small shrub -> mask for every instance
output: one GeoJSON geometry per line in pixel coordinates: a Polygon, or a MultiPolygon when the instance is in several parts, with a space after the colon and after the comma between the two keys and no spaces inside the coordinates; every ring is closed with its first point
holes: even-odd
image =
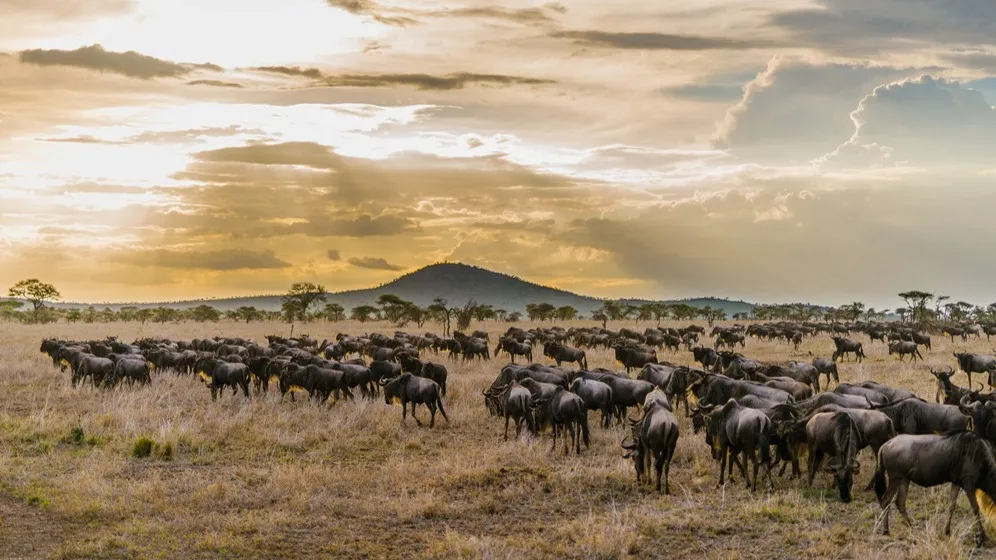
{"type": "Polygon", "coordinates": [[[77,445],[82,445],[85,440],[85,435],[83,430],[80,425],[75,425],[72,429],[69,435],[68,442],[77,445]]]}
{"type": "Polygon", "coordinates": [[[146,458],[151,455],[155,443],[150,439],[141,436],[134,444],[132,450],[132,455],[137,458],[146,458]]]}
{"type": "Polygon", "coordinates": [[[158,459],[165,461],[170,461],[173,457],[173,446],[172,442],[166,442],[164,443],[155,445],[155,454],[158,459]]]}

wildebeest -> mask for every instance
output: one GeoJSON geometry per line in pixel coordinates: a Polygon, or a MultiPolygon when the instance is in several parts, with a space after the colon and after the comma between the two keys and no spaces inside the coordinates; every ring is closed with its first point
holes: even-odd
{"type": "Polygon", "coordinates": [[[889,355],[897,354],[900,361],[904,361],[904,356],[909,355],[911,358],[911,362],[915,361],[918,357],[923,362],[923,357],[920,353],[916,343],[907,341],[895,341],[889,343],[888,348],[889,355]]]}
{"type": "Polygon", "coordinates": [[[819,373],[827,376],[827,382],[826,387],[829,388],[831,379],[831,375],[834,382],[838,384],[840,383],[839,375],[836,361],[823,358],[814,358],[812,364],[819,373]]]}
{"type": "Polygon", "coordinates": [[[544,345],[544,355],[554,360],[559,367],[563,362],[576,363],[583,369],[588,369],[588,364],[585,352],[579,349],[569,347],[557,342],[549,342],[544,345]]]}
{"type": "Polygon", "coordinates": [[[109,385],[114,385],[123,380],[127,379],[130,385],[137,381],[142,384],[147,384],[151,383],[151,379],[149,369],[149,365],[143,357],[139,359],[119,359],[115,364],[112,374],[106,381],[109,385]]]}
{"type": "Polygon", "coordinates": [[[989,376],[989,386],[993,388],[994,384],[993,374],[996,369],[996,358],[977,354],[961,352],[952,353],[957,361],[960,369],[968,375],[969,385],[971,388],[972,383],[971,379],[972,373],[987,373],[989,376]]]}
{"type": "Polygon", "coordinates": [[[440,396],[440,389],[438,384],[430,379],[419,377],[409,373],[405,373],[391,380],[382,379],[380,383],[383,389],[386,404],[390,404],[396,400],[402,404],[403,410],[402,421],[406,420],[408,403],[412,404],[411,414],[418,425],[422,425],[421,421],[415,416],[415,411],[418,404],[424,404],[429,408],[431,416],[429,428],[434,427],[434,421],[437,408],[447,422],[449,421],[440,396]]]}
{"type": "Polygon", "coordinates": [[[110,359],[98,357],[90,355],[84,355],[79,361],[78,365],[76,365],[71,383],[74,386],[78,383],[82,384],[88,376],[95,387],[99,387],[103,384],[105,379],[110,378],[113,374],[114,368],[114,364],[110,359]]]}
{"type": "Polygon", "coordinates": [[[506,388],[501,397],[502,401],[502,407],[505,420],[504,440],[508,439],[509,420],[511,419],[515,421],[516,439],[520,436],[522,424],[525,423],[529,433],[536,434],[536,428],[532,408],[532,395],[529,390],[514,382],[506,388]]]}
{"type": "Polygon", "coordinates": [[[865,356],[863,350],[862,343],[838,336],[834,336],[832,339],[835,345],[836,350],[833,354],[832,359],[836,362],[838,358],[845,358],[847,354],[853,353],[855,355],[855,359],[859,362],[863,361],[865,356]]]}
{"type": "Polygon", "coordinates": [[[821,465],[824,455],[836,458],[836,477],[839,494],[842,501],[848,504],[852,499],[851,492],[853,481],[853,471],[857,466],[856,453],[863,445],[860,432],[854,420],[845,412],[827,412],[816,414],[809,419],[806,425],[806,431],[809,448],[809,465],[808,482],[811,487],[817,470],[821,465]]]}
{"type": "Polygon", "coordinates": [[[937,388],[935,394],[935,401],[941,403],[952,405],[957,405],[964,396],[968,395],[972,392],[970,388],[964,388],[956,386],[951,382],[951,378],[955,373],[954,368],[949,367],[947,371],[940,371],[931,369],[931,373],[937,380],[937,388]]]}
{"type": "Polygon", "coordinates": [[[616,360],[626,368],[627,374],[633,369],[643,368],[645,365],[658,363],[658,359],[655,351],[647,352],[635,347],[623,344],[618,344],[614,347],[616,360]]]}
{"type": "Polygon", "coordinates": [[[694,361],[700,363],[704,369],[712,369],[719,360],[719,356],[715,349],[706,347],[695,347],[691,349],[694,361]]]}
{"type": "Polygon", "coordinates": [[[250,376],[248,366],[242,363],[231,363],[222,361],[216,358],[203,358],[196,363],[195,369],[211,390],[212,400],[217,400],[218,391],[227,386],[232,388],[233,396],[241,387],[246,399],[250,398],[249,389],[250,376]]]}
{"type": "Polygon", "coordinates": [[[669,483],[669,470],[679,436],[679,427],[678,420],[664,401],[657,400],[652,402],[644,409],[642,417],[638,420],[631,420],[633,444],[627,445],[624,438],[622,445],[627,451],[626,457],[633,457],[638,483],[645,475],[649,484],[649,471],[651,459],[656,473],[656,490],[661,491],[661,480],[663,474],[665,494],[670,494],[669,483]]]}
{"type": "Polygon", "coordinates": [[[614,408],[613,392],[611,387],[607,384],[601,381],[582,378],[578,377],[571,383],[570,390],[582,398],[582,399],[587,410],[599,410],[602,414],[602,425],[607,428],[610,427],[614,408]]]}
{"type": "Polygon", "coordinates": [[[363,393],[369,395],[369,391],[359,382],[365,378],[369,381],[369,369],[349,364],[337,364],[331,368],[316,364],[310,364],[305,367],[304,382],[304,387],[309,393],[312,399],[316,399],[323,403],[327,401],[330,396],[335,394],[337,400],[340,393],[347,399],[354,399],[351,388],[360,385],[363,393]],[[361,368],[367,371],[357,370],[351,368],[361,368]]]}
{"type": "Polygon", "coordinates": [[[976,519],[976,544],[982,546],[987,540],[975,491],[980,490],[992,501],[996,496],[996,462],[991,443],[973,432],[959,431],[945,435],[900,435],[886,443],[879,451],[874,481],[876,494],[884,511],[883,534],[889,534],[889,511],[893,500],[908,524],[913,525],[906,510],[906,497],[910,482],[926,488],[950,483],[948,516],[944,531],[945,535],[950,535],[952,520],[958,495],[963,491],[967,497],[976,519]]]}
{"type": "Polygon", "coordinates": [[[536,422],[538,429],[550,424],[553,432],[553,444],[550,451],[556,450],[556,442],[558,435],[562,430],[565,440],[565,454],[569,454],[571,446],[577,454],[581,453],[581,446],[582,439],[587,449],[590,445],[590,434],[588,425],[587,412],[583,400],[577,395],[558,387],[550,396],[534,400],[533,408],[536,416],[536,422]],[[569,432],[571,440],[566,440],[569,432]]]}
{"type": "Polygon", "coordinates": [[[952,432],[967,429],[969,418],[962,413],[958,406],[930,403],[917,398],[908,398],[897,402],[873,406],[872,410],[880,410],[890,417],[898,433],[903,434],[934,434],[952,432]]]}
{"type": "Polygon", "coordinates": [[[742,406],[736,399],[731,399],[720,407],[708,405],[695,408],[694,414],[705,415],[706,441],[713,451],[713,458],[720,461],[719,487],[724,484],[727,460],[734,461],[741,452],[753,464],[753,477],[748,475],[745,461],[739,464],[748,489],[756,490],[759,467],[764,464],[770,490],[774,488],[771,472],[772,467],[770,449],[774,436],[772,422],[762,411],[742,406]]]}
{"type": "Polygon", "coordinates": [[[494,357],[498,358],[499,352],[504,351],[509,354],[512,363],[515,364],[515,356],[522,356],[527,360],[531,362],[533,360],[532,345],[528,342],[521,342],[509,337],[502,337],[499,341],[494,351],[494,357]]]}

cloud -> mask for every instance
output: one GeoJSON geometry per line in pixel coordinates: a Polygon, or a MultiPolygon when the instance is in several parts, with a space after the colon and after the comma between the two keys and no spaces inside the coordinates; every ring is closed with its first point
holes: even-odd
{"type": "Polygon", "coordinates": [[[958,167],[974,164],[991,165],[996,153],[996,112],[980,92],[940,78],[925,75],[915,79],[907,79],[880,86],[863,98],[851,116],[855,128],[851,139],[823,158],[825,163],[848,167],[857,167],[907,161],[915,165],[947,165],[958,167]]]}
{"type": "Polygon", "coordinates": [[[879,0],[872,2],[860,0],[815,0],[813,6],[800,9],[776,12],[771,17],[769,23],[787,32],[800,43],[819,46],[826,50],[841,54],[876,53],[889,50],[913,49],[932,44],[991,44],[996,32],[996,11],[989,0],[879,0]]]}
{"type": "Polygon", "coordinates": [[[189,82],[185,85],[196,86],[200,85],[223,88],[244,88],[243,85],[238,83],[215,80],[194,80],[189,82]]]}
{"type": "Polygon", "coordinates": [[[193,269],[223,271],[231,271],[243,269],[257,270],[289,268],[291,265],[277,257],[273,251],[256,251],[245,249],[235,249],[201,252],[196,251],[162,249],[130,252],[116,256],[116,260],[124,264],[143,267],[156,267],[178,269],[193,269]]]}
{"type": "Polygon", "coordinates": [[[246,129],[238,125],[233,125],[226,127],[207,127],[181,130],[147,131],[131,136],[118,139],[98,138],[91,135],[81,135],[65,137],[45,137],[37,139],[44,142],[65,143],[121,145],[149,143],[188,143],[200,141],[205,138],[216,137],[226,137],[240,135],[255,135],[266,136],[265,130],[257,129],[246,129]]]}
{"type": "Polygon", "coordinates": [[[375,257],[356,257],[348,259],[348,263],[356,267],[375,270],[398,271],[404,270],[405,267],[391,264],[383,258],[375,257]]]}
{"type": "Polygon", "coordinates": [[[434,75],[419,73],[379,74],[327,74],[317,68],[308,68],[281,66],[263,66],[252,69],[261,72],[308,78],[316,81],[311,85],[321,87],[348,87],[371,88],[379,87],[412,86],[422,90],[459,90],[470,85],[487,85],[499,87],[518,85],[543,85],[555,83],[553,80],[497,74],[487,74],[460,72],[441,75],[434,75]]]}
{"type": "Polygon", "coordinates": [[[524,8],[516,9],[500,6],[482,6],[424,10],[393,7],[387,7],[371,0],[325,0],[330,6],[358,16],[366,16],[385,25],[403,27],[420,23],[422,19],[439,18],[497,19],[524,24],[540,24],[553,22],[553,18],[550,14],[564,14],[567,10],[562,4],[550,3],[541,8],[524,8]]]}
{"type": "Polygon", "coordinates": [[[328,260],[336,262],[341,261],[341,254],[339,250],[334,249],[330,249],[326,251],[328,260]]]}
{"type": "Polygon", "coordinates": [[[717,102],[734,101],[742,97],[743,93],[743,84],[686,84],[686,85],[666,87],[660,90],[661,93],[668,96],[699,101],[712,102],[717,102]]]}
{"type": "Polygon", "coordinates": [[[146,80],[159,77],[181,77],[199,69],[218,71],[223,70],[214,64],[181,64],[141,54],[134,51],[120,52],[106,51],[99,43],[73,50],[45,49],[24,50],[19,53],[19,59],[22,63],[40,66],[67,66],[119,74],[124,76],[146,80]]]}
{"type": "Polygon", "coordinates": [[[563,242],[609,252],[608,262],[619,267],[621,276],[651,281],[662,298],[711,294],[769,302],[808,301],[833,304],[853,301],[854,296],[901,303],[894,295],[912,283],[932,290],[991,298],[989,280],[996,271],[996,262],[977,256],[985,253],[987,217],[996,200],[996,191],[980,191],[981,179],[957,181],[961,186],[939,191],[930,187],[935,180],[953,183],[949,174],[932,176],[894,186],[875,184],[873,188],[838,188],[828,191],[807,189],[802,178],[781,186],[758,184],[751,189],[717,192],[639,212],[628,218],[593,218],[577,220],[558,238],[563,242]],[[944,235],[938,235],[930,223],[944,221],[944,235]],[[797,283],[798,273],[806,275],[806,282],[797,283]],[[838,262],[848,262],[846,269],[834,266],[838,262]]]}
{"type": "Polygon", "coordinates": [[[859,101],[878,85],[917,73],[913,70],[871,66],[864,64],[830,64],[814,63],[804,60],[775,57],[769,63],[768,67],[744,86],[741,101],[729,109],[723,121],[719,123],[712,143],[718,148],[729,149],[744,157],[758,161],[783,164],[807,162],[836,148],[842,140],[851,136],[854,128],[850,115],[859,101]]]}
{"type": "Polygon", "coordinates": [[[418,231],[419,225],[411,219],[403,216],[394,215],[372,216],[365,214],[354,217],[333,219],[314,219],[289,225],[276,226],[271,230],[280,234],[300,234],[310,237],[375,237],[396,235],[407,232],[418,231]]]}
{"type": "Polygon", "coordinates": [[[716,50],[737,50],[771,48],[780,46],[775,42],[764,40],[747,40],[719,37],[711,37],[643,32],[610,32],[595,30],[576,30],[574,31],[556,31],[550,35],[555,38],[570,39],[579,44],[593,46],[622,49],[691,51],[716,50]]]}
{"type": "Polygon", "coordinates": [[[378,22],[386,25],[403,27],[418,23],[418,22],[410,17],[403,15],[405,11],[399,11],[393,14],[389,13],[376,3],[370,0],[325,0],[331,7],[340,9],[355,15],[368,16],[378,22]]]}

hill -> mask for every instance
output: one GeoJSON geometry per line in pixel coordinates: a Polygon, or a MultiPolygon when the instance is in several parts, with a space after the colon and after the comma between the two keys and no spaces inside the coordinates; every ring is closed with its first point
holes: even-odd
{"type": "MultiPolygon", "coordinates": [[[[399,277],[390,282],[374,288],[330,293],[327,297],[328,303],[338,303],[348,310],[361,305],[373,304],[381,294],[392,294],[421,306],[429,305],[437,297],[447,299],[450,305],[461,305],[472,299],[482,304],[489,304],[499,309],[523,312],[527,304],[544,302],[557,306],[573,306],[586,316],[602,305],[602,300],[526,281],[517,277],[459,263],[441,263],[428,266],[399,277]]],[[[279,310],[281,303],[280,295],[136,304],[121,303],[97,306],[117,309],[128,304],[142,308],[163,305],[183,309],[207,303],[224,311],[247,305],[266,310],[279,310]]],[[[729,316],[739,312],[751,312],[752,304],[716,298],[698,298],[672,301],[668,303],[684,303],[698,307],[708,306],[725,309],[729,316]]],[[[640,305],[648,300],[625,299],[628,304],[640,305]]],[[[56,307],[80,307],[81,303],[61,303],[56,307]]]]}

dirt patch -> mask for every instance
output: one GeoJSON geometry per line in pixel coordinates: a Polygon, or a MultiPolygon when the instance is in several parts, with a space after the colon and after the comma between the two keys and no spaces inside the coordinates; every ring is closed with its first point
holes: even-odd
{"type": "Polygon", "coordinates": [[[23,500],[0,492],[0,557],[10,560],[52,558],[62,543],[73,537],[77,530],[75,526],[68,524],[39,505],[27,503],[23,500]]]}

